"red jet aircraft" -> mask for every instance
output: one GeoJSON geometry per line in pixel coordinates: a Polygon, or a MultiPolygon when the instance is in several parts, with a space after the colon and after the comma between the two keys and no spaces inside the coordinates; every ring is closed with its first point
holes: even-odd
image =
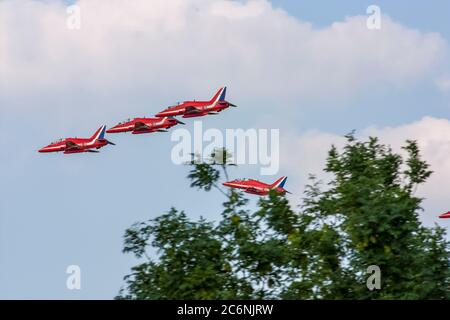
{"type": "Polygon", "coordinates": [[[450,218],[450,211],[445,213],[444,213],[439,216],[439,218],[445,219],[446,218],[450,218]]]}
{"type": "Polygon", "coordinates": [[[165,117],[163,118],[136,118],[132,120],[129,120],[122,122],[106,131],[108,133],[115,133],[132,131],[132,134],[139,134],[157,132],[168,132],[164,129],[169,129],[169,128],[178,124],[186,124],[172,117],[165,117]]]}
{"type": "Polygon", "coordinates": [[[223,183],[223,185],[228,187],[235,188],[243,189],[246,193],[264,196],[268,194],[270,190],[274,190],[280,194],[291,193],[284,189],[285,182],[286,184],[287,177],[281,177],[272,184],[268,184],[261,182],[257,180],[249,179],[239,180],[239,179],[223,183]]]}
{"type": "Polygon", "coordinates": [[[155,115],[158,117],[173,116],[181,116],[184,118],[198,117],[208,115],[214,115],[229,107],[238,107],[231,103],[230,103],[225,100],[226,91],[226,87],[221,87],[210,101],[185,101],[182,103],[175,106],[169,107],[155,115]]]}
{"type": "Polygon", "coordinates": [[[99,149],[109,144],[116,145],[104,138],[106,128],[107,127],[103,125],[96,131],[92,137],[88,138],[71,138],[61,139],[52,143],[45,147],[44,147],[38,151],[42,153],[57,152],[64,152],[64,154],[80,153],[87,152],[100,152],[92,149],[99,149]]]}

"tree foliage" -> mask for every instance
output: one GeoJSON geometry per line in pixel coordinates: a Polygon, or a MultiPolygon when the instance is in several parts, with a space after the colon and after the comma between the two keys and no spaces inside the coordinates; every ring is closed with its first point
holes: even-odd
{"type": "Polygon", "coordinates": [[[417,186],[424,183],[431,174],[428,164],[422,160],[416,141],[406,141],[404,158],[373,138],[360,142],[350,133],[342,152],[333,146],[329,151],[325,171],[333,176],[325,186],[312,175],[306,188],[302,204],[297,210],[292,209],[287,199],[275,193],[259,199],[257,210],[250,210],[244,194],[230,189],[226,192],[219,187],[220,178],[228,178],[227,168],[229,156],[225,150],[217,150],[207,162],[192,161],[188,177],[192,186],[208,192],[214,187],[226,195],[220,221],[213,223],[202,219],[195,221],[173,208],[167,213],[143,223],[135,224],[126,231],[124,251],[146,260],[132,269],[132,273],[125,278],[126,284],[117,298],[125,299],[450,299],[450,254],[444,231],[441,227],[427,228],[421,225],[418,215],[422,199],[415,196],[417,186]],[[381,268],[381,290],[371,290],[366,287],[367,269],[372,264],[381,268]],[[157,249],[157,255],[151,258],[145,253],[150,249],[157,249]]]}

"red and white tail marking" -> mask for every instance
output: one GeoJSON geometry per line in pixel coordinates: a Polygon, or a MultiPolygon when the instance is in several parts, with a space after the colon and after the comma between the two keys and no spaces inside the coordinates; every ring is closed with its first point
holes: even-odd
{"type": "Polygon", "coordinates": [[[210,101],[213,104],[215,104],[220,101],[224,101],[225,99],[226,91],[226,87],[221,87],[216,93],[210,101]]]}
{"type": "Polygon", "coordinates": [[[98,129],[96,131],[90,139],[91,142],[93,142],[99,139],[103,139],[105,134],[106,128],[105,124],[98,129]]]}
{"type": "Polygon", "coordinates": [[[274,182],[271,186],[272,189],[280,188],[284,188],[285,183],[286,183],[287,178],[288,177],[284,176],[280,178],[274,182]]]}

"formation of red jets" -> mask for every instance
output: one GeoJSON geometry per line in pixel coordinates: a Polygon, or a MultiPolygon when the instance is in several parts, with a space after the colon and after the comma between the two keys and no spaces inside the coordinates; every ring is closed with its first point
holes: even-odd
{"type": "Polygon", "coordinates": [[[40,149],[39,152],[43,153],[56,152],[62,152],[65,154],[89,152],[98,152],[97,150],[109,144],[115,145],[104,138],[106,129],[106,133],[132,132],[132,134],[138,134],[158,132],[165,132],[173,126],[184,123],[175,118],[175,116],[181,116],[184,118],[198,117],[216,114],[229,107],[235,107],[237,106],[225,100],[226,92],[226,87],[221,87],[210,101],[185,101],[182,103],[168,108],[156,114],[154,118],[135,118],[122,122],[107,130],[105,126],[100,127],[91,138],[71,138],[61,139],[50,144],[40,149]]]}
{"type": "MultiPolygon", "coordinates": [[[[61,152],[67,154],[91,152],[96,153],[101,148],[107,145],[116,145],[105,138],[105,133],[111,134],[113,133],[130,132],[133,134],[139,134],[159,132],[165,132],[172,127],[181,124],[186,124],[174,117],[179,116],[185,118],[200,117],[208,115],[215,115],[227,108],[237,106],[225,100],[226,92],[226,87],[221,87],[209,101],[185,101],[177,105],[169,107],[158,113],[152,118],[139,118],[129,119],[116,125],[107,130],[105,125],[101,126],[90,138],[70,138],[60,139],[38,150],[42,153],[61,152]]],[[[244,192],[262,196],[268,194],[270,190],[274,190],[280,194],[284,194],[288,192],[284,188],[287,177],[282,177],[272,184],[267,184],[253,179],[245,180],[237,180],[226,182],[222,185],[233,188],[243,189],[244,192]]]]}
{"type": "MultiPolygon", "coordinates": [[[[179,116],[185,118],[200,117],[208,115],[215,115],[229,107],[237,107],[237,106],[225,100],[226,92],[226,87],[222,87],[216,93],[211,100],[205,101],[185,101],[177,105],[169,107],[158,113],[152,118],[135,118],[122,122],[107,130],[105,125],[101,126],[90,138],[67,138],[58,140],[40,149],[40,153],[61,152],[68,154],[90,152],[100,152],[97,150],[107,145],[116,145],[105,138],[105,132],[110,134],[124,132],[132,132],[132,134],[139,134],[159,132],[165,132],[172,127],[181,124],[186,124],[174,117],[179,116]]],[[[290,193],[283,188],[288,177],[282,177],[271,184],[267,184],[254,179],[234,180],[223,183],[223,185],[232,188],[242,189],[246,193],[262,196],[266,195],[272,190],[280,194],[290,193]]],[[[450,218],[450,211],[440,215],[439,218],[450,218]]]]}

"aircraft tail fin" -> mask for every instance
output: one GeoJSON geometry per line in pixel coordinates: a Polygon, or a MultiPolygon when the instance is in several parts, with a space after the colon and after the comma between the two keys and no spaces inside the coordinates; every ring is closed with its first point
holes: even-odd
{"type": "Polygon", "coordinates": [[[284,188],[285,184],[287,180],[287,178],[288,177],[284,176],[280,178],[274,182],[271,186],[272,189],[279,188],[284,188]]]}
{"type": "Polygon", "coordinates": [[[106,127],[107,126],[103,125],[98,129],[96,131],[90,139],[92,141],[99,139],[104,139],[106,128],[106,127]]]}
{"type": "Polygon", "coordinates": [[[219,89],[210,101],[212,102],[210,103],[215,103],[219,101],[225,101],[226,93],[226,87],[223,87],[219,89]]]}

